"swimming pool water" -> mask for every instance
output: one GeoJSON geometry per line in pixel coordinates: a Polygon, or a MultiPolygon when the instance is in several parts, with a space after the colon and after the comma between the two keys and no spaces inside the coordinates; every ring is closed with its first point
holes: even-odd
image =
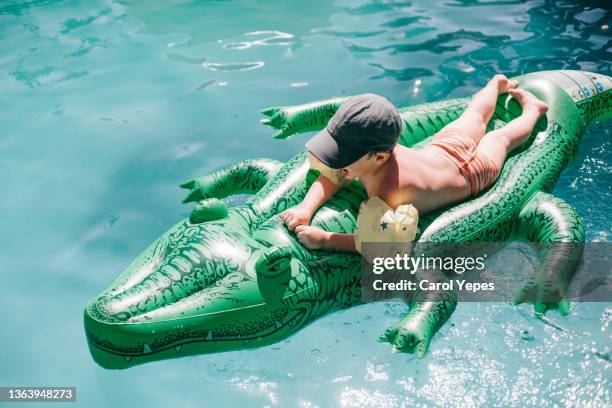
{"type": "MultiPolygon", "coordinates": [[[[153,2],[100,0],[60,1],[1,0],[0,6],[0,184],[3,193],[0,202],[0,271],[3,282],[0,288],[0,385],[38,385],[77,386],[78,406],[285,406],[319,407],[336,406],[539,406],[610,405],[611,308],[609,303],[574,303],[568,318],[551,312],[542,320],[533,319],[531,306],[502,303],[463,303],[433,340],[428,357],[420,361],[407,354],[390,354],[389,345],[375,342],[376,336],[406,313],[406,305],[392,302],[369,304],[323,317],[284,342],[264,348],[163,361],[120,371],[106,371],[90,358],[82,325],[82,307],[120,273],[138,253],[192,208],[179,203],[184,194],[178,183],[246,158],[263,157],[287,160],[301,150],[309,134],[278,141],[271,138],[273,130],[259,124],[261,108],[375,91],[401,106],[472,94],[498,71],[509,76],[543,69],[582,69],[611,75],[610,12],[607,1],[540,1],[424,1],[215,1],[180,0],[153,2]]],[[[612,227],[610,123],[593,126],[585,135],[576,160],[562,175],[553,193],[574,205],[584,219],[588,241],[609,241],[612,227]]]]}

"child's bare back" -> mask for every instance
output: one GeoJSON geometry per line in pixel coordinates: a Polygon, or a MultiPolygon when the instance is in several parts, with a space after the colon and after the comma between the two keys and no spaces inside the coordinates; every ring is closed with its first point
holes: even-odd
{"type": "Polygon", "coordinates": [[[378,196],[392,208],[396,208],[403,204],[410,203],[422,214],[426,213],[462,198],[465,190],[465,181],[454,166],[449,166],[448,159],[436,153],[432,153],[428,147],[418,150],[412,149],[397,145],[387,160],[386,164],[375,177],[360,179],[366,190],[369,197],[378,196]]]}

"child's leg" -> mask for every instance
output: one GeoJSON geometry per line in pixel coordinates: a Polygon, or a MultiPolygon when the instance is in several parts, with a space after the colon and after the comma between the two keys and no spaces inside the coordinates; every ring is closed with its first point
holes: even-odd
{"type": "Polygon", "coordinates": [[[548,105],[529,92],[521,89],[511,89],[508,91],[513,97],[517,98],[523,109],[522,114],[501,128],[488,132],[481,140],[477,147],[477,152],[482,153],[494,161],[500,170],[508,153],[525,141],[532,132],[535,125],[538,120],[548,109],[548,105]]]}
{"type": "Polygon", "coordinates": [[[449,124],[449,127],[462,129],[469,137],[474,139],[476,145],[484,135],[486,130],[486,126],[494,112],[498,95],[516,87],[518,84],[517,80],[510,81],[503,75],[499,74],[494,76],[487,84],[487,85],[475,94],[469,103],[468,106],[461,116],[449,124]]]}
{"type": "Polygon", "coordinates": [[[504,75],[498,74],[493,77],[487,84],[486,86],[474,95],[470,102],[466,111],[470,111],[478,115],[485,128],[494,112],[498,96],[502,93],[508,92],[509,89],[513,89],[518,86],[518,82],[515,80],[510,81],[504,75]]]}

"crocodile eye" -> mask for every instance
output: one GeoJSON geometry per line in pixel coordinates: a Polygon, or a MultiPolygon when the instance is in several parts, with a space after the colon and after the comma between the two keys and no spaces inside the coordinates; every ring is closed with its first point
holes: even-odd
{"type": "Polygon", "coordinates": [[[281,266],[277,264],[273,266],[269,269],[275,270],[275,271],[279,269],[280,267],[281,266]]]}

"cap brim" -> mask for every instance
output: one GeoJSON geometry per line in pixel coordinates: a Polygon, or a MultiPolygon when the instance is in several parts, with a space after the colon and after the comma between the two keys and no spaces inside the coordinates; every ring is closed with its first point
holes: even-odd
{"type": "Polygon", "coordinates": [[[336,140],[331,136],[326,127],[305,143],[305,147],[324,164],[329,167],[335,169],[339,169],[347,166],[361,158],[367,151],[362,153],[359,149],[342,145],[342,153],[336,140]]]}

